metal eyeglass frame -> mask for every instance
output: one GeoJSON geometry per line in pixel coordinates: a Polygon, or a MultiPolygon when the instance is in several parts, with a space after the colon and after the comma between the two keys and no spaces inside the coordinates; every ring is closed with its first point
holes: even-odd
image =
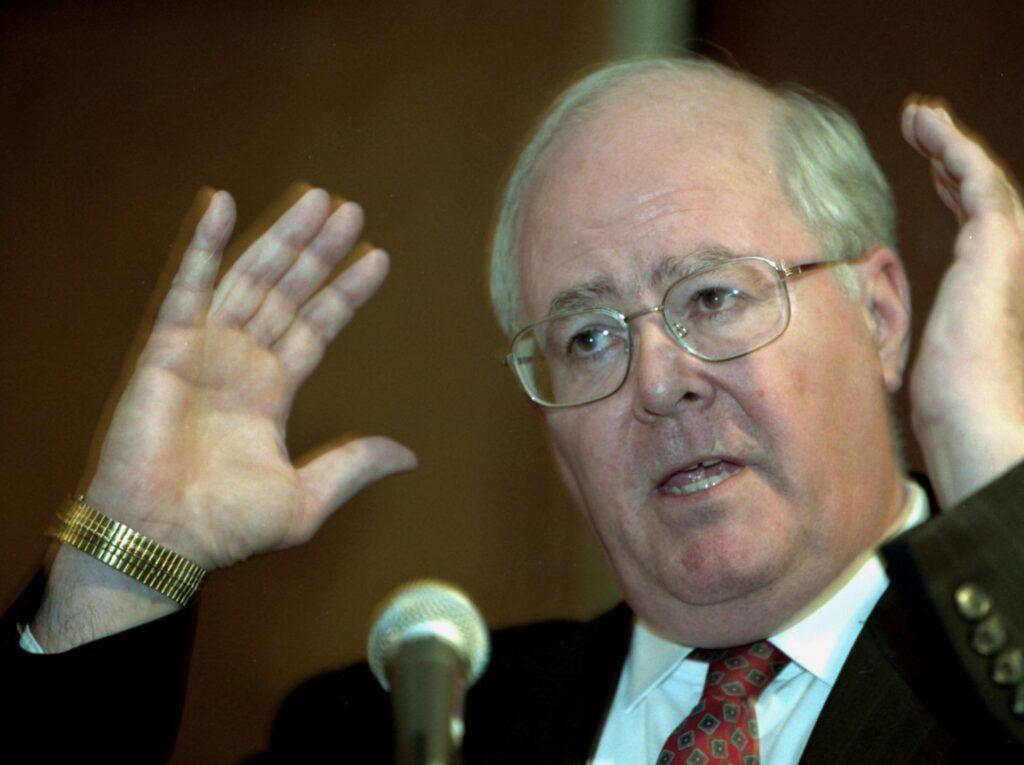
{"type": "Polygon", "coordinates": [[[608,398],[618,392],[629,378],[633,357],[632,320],[653,313],[658,313],[662,316],[668,333],[684,351],[695,357],[708,362],[720,362],[742,357],[775,341],[785,333],[791,318],[791,305],[788,283],[790,277],[829,267],[848,264],[857,261],[864,255],[863,251],[856,256],[816,261],[789,266],[761,256],[743,256],[729,261],[708,266],[675,281],[666,288],[661,304],[626,315],[612,308],[601,306],[549,314],[523,327],[512,337],[510,350],[503,360],[503,364],[511,368],[520,387],[531,401],[545,408],[555,409],[581,406],[608,398]],[[729,263],[753,260],[763,262],[773,270],[783,288],[785,320],[777,333],[740,352],[722,357],[707,356],[688,346],[685,340],[688,330],[677,323],[671,323],[664,312],[666,299],[669,293],[681,283],[729,263]],[[615,388],[605,394],[584,401],[569,403],[550,403],[541,399],[531,392],[515,360],[514,348],[520,337],[534,328],[553,319],[593,312],[605,313],[618,321],[627,329],[629,338],[627,364],[621,380],[615,388]]]}

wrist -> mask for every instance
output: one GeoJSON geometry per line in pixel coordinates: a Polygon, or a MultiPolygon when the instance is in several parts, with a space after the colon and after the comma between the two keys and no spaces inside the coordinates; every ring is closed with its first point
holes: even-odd
{"type": "Polygon", "coordinates": [[[948,421],[937,418],[926,422],[914,417],[914,431],[922,450],[930,480],[933,484],[942,509],[948,509],[958,504],[990,483],[1024,459],[1024,426],[1011,419],[996,421],[978,417],[962,416],[948,421]]]}
{"type": "Polygon", "coordinates": [[[165,596],[73,547],[61,544],[49,569],[46,590],[38,612],[31,622],[32,632],[46,652],[53,653],[65,651],[80,645],[157,619],[179,610],[180,606],[165,596]]]}
{"type": "Polygon", "coordinates": [[[65,544],[70,545],[184,606],[194,597],[207,573],[202,567],[155,540],[120,522],[98,511],[81,498],[66,502],[58,513],[57,518],[48,535],[65,544]]]}
{"type": "Polygon", "coordinates": [[[90,507],[127,526],[133,531],[174,552],[208,572],[223,565],[211,559],[205,547],[199,544],[195,534],[190,533],[190,526],[195,524],[187,520],[194,511],[179,499],[180,493],[176,487],[166,487],[147,481],[135,481],[123,474],[94,476],[81,498],[90,507]]]}

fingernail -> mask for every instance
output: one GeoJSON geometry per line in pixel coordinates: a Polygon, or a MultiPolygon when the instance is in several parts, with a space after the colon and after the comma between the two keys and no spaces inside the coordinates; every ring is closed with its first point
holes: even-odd
{"type": "Polygon", "coordinates": [[[935,107],[935,110],[939,117],[949,124],[953,124],[953,120],[947,110],[943,107],[935,107]]]}

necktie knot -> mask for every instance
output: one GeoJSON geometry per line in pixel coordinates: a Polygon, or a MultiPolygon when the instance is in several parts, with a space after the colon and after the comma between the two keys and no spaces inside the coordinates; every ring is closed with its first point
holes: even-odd
{"type": "Polygon", "coordinates": [[[693,710],[668,737],[659,756],[657,765],[704,765],[711,763],[742,765],[757,765],[759,761],[758,731],[754,703],[766,687],[790,661],[784,653],[767,641],[758,641],[747,645],[718,649],[697,649],[690,655],[709,664],[702,697],[693,710]]]}
{"type": "Polygon", "coordinates": [[[767,641],[758,641],[747,645],[718,649],[696,649],[692,655],[696,658],[708,662],[709,666],[703,694],[724,700],[728,697],[736,700],[747,699],[753,704],[764,689],[782,670],[789,662],[789,658],[779,649],[767,641]]]}

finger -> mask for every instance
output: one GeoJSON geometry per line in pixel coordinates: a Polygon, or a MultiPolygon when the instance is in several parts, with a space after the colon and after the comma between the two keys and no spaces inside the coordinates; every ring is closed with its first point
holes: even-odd
{"type": "Polygon", "coordinates": [[[196,228],[157,315],[157,326],[189,324],[208,309],[216,276],[224,247],[229,239],[235,223],[235,207],[233,198],[227,191],[217,191],[211,197],[207,207],[196,228]]]}
{"type": "Polygon", "coordinates": [[[266,295],[257,312],[247,324],[247,331],[263,345],[269,346],[283,334],[291,324],[300,308],[323,283],[337,263],[348,253],[355,244],[363,224],[363,211],[356,203],[345,202],[329,217],[314,239],[302,252],[278,282],[266,295]]]}
{"type": "Polygon", "coordinates": [[[929,158],[937,156],[937,152],[933,145],[935,141],[936,125],[950,126],[954,124],[949,105],[942,99],[926,97],[918,94],[908,96],[903,105],[901,115],[901,130],[905,139],[920,153],[929,158]]]}
{"type": "Polygon", "coordinates": [[[296,384],[300,383],[315,369],[328,345],[359,309],[380,287],[389,269],[389,259],[384,251],[377,249],[368,253],[347,269],[306,303],[283,336],[271,348],[292,372],[296,384]]]}
{"type": "Polygon", "coordinates": [[[959,224],[963,224],[966,216],[960,200],[960,189],[959,184],[955,183],[933,163],[931,175],[934,189],[945,206],[954,213],[959,224]]]}
{"type": "Polygon", "coordinates": [[[988,213],[1015,214],[1019,205],[1019,199],[1010,180],[999,162],[968,129],[954,120],[946,106],[939,101],[928,101],[919,98],[908,102],[901,117],[901,127],[905,138],[913,147],[930,160],[937,190],[945,203],[963,220],[988,213]]]}
{"type": "Polygon", "coordinates": [[[960,196],[963,171],[963,157],[959,154],[952,154],[947,151],[949,141],[948,128],[953,124],[947,108],[940,102],[919,98],[905,107],[901,120],[901,127],[905,138],[915,149],[929,160],[933,185],[940,199],[956,216],[959,222],[963,222],[965,213],[960,196]]]}
{"type": "Polygon", "coordinates": [[[225,276],[214,295],[211,314],[230,326],[241,326],[255,314],[267,293],[292,264],[300,251],[312,240],[322,226],[330,210],[330,196],[321,189],[312,189],[306,193],[273,224],[239,259],[225,276]]]}
{"type": "Polygon", "coordinates": [[[304,493],[303,513],[291,531],[291,536],[283,546],[291,546],[308,541],[334,510],[368,485],[391,474],[410,471],[417,466],[416,456],[411,450],[391,439],[379,435],[350,440],[320,453],[297,470],[304,493]]]}

